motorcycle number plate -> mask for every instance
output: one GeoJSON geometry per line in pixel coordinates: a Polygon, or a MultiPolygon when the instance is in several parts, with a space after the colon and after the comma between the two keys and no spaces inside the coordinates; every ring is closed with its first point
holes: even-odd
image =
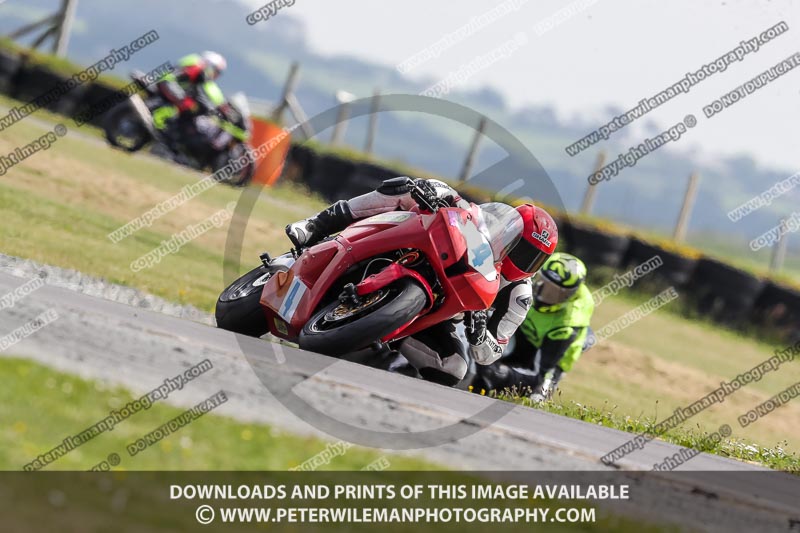
{"type": "Polygon", "coordinates": [[[307,287],[299,278],[295,277],[291,282],[284,298],[278,310],[278,315],[288,323],[291,323],[292,319],[303,296],[307,289],[307,287]]]}
{"type": "Polygon", "coordinates": [[[490,244],[485,236],[478,229],[473,223],[466,223],[461,227],[461,231],[466,240],[468,251],[467,260],[470,266],[485,277],[489,281],[495,281],[497,278],[497,272],[494,263],[494,256],[490,244]]]}

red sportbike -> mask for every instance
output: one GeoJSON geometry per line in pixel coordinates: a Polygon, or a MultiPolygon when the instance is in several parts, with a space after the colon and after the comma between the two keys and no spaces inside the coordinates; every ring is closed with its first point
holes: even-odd
{"type": "Polygon", "coordinates": [[[421,206],[412,210],[387,212],[354,223],[334,238],[327,239],[313,246],[272,259],[266,254],[262,256],[263,264],[240,278],[224,290],[216,304],[217,327],[258,337],[268,332],[276,336],[299,344],[301,348],[320,353],[338,356],[407,337],[466,311],[485,310],[493,303],[500,286],[500,262],[519,239],[524,223],[515,209],[503,203],[474,204],[468,209],[429,204],[416,189],[412,194],[421,206]]]}

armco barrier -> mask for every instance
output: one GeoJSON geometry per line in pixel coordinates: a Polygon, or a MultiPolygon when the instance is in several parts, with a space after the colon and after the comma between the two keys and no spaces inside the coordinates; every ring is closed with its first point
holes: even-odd
{"type": "Polygon", "coordinates": [[[750,315],[755,303],[765,284],[763,280],[751,274],[713,259],[701,258],[688,284],[689,293],[694,300],[697,310],[701,313],[715,320],[732,326],[745,325],[746,320],[750,315]]]}
{"type": "MultiPolygon", "coordinates": [[[[634,266],[657,254],[662,256],[664,264],[652,274],[675,286],[684,286],[699,311],[718,321],[734,326],[744,323],[775,324],[784,329],[786,336],[798,335],[800,320],[800,292],[772,283],[767,284],[753,275],[708,258],[695,260],[628,236],[608,232],[562,218],[559,222],[560,248],[579,255],[590,266],[602,266],[617,269],[634,266]]],[[[294,144],[290,148],[283,176],[304,184],[330,201],[346,198],[374,189],[384,179],[398,175],[398,171],[368,163],[357,163],[329,154],[319,154],[308,146],[294,144]]],[[[20,54],[8,50],[0,50],[0,92],[27,102],[45,93],[66,78],[38,65],[27,65],[20,54]]],[[[91,83],[74,89],[48,108],[67,115],[96,105],[120,93],[115,89],[99,83],[91,83]]],[[[89,123],[102,126],[103,115],[97,115],[89,123]]],[[[464,197],[476,196],[464,193],[464,197]]]]}
{"type": "Polygon", "coordinates": [[[347,188],[344,192],[344,197],[352,197],[372,191],[379,187],[384,180],[399,176],[397,172],[385,167],[369,163],[357,163],[353,172],[348,182],[347,188]]]}
{"type": "Polygon", "coordinates": [[[290,181],[308,186],[310,178],[313,174],[317,158],[316,152],[307,146],[300,144],[292,144],[289,149],[286,163],[284,167],[283,177],[290,181]]]}
{"type": "Polygon", "coordinates": [[[647,283],[652,285],[656,288],[666,288],[671,286],[681,288],[688,284],[697,264],[697,258],[685,256],[675,252],[667,250],[657,245],[652,244],[632,236],[622,264],[624,270],[630,269],[647,261],[655,256],[661,257],[662,265],[647,275],[647,283]]]}
{"type": "MultiPolygon", "coordinates": [[[[87,86],[86,90],[82,93],[82,97],[78,105],[77,112],[101,108],[105,108],[104,103],[112,100],[120,100],[123,106],[124,96],[120,90],[98,83],[93,83],[87,86]]],[[[90,113],[88,123],[98,127],[103,127],[105,119],[105,113],[90,113]]]]}
{"type": "Polygon", "coordinates": [[[573,221],[567,222],[562,221],[562,225],[559,228],[559,235],[563,231],[567,245],[567,251],[579,257],[590,267],[604,267],[617,268],[621,266],[631,239],[625,235],[610,233],[588,226],[577,224],[573,221]]]}
{"type": "Polygon", "coordinates": [[[314,165],[313,172],[308,181],[308,187],[322,195],[326,200],[331,202],[348,198],[346,192],[351,178],[354,172],[356,165],[351,161],[337,156],[327,155],[321,155],[314,165]]]}
{"type": "Polygon", "coordinates": [[[791,340],[792,333],[800,333],[798,326],[800,322],[800,291],[770,281],[766,283],[763,290],[756,300],[749,317],[750,321],[755,325],[769,328],[786,340],[791,340]]]}
{"type": "MultiPolygon", "coordinates": [[[[26,103],[31,102],[64,84],[66,77],[40,65],[23,63],[17,73],[13,90],[11,94],[13,98],[26,103]]],[[[82,94],[88,89],[85,84],[74,88],[44,104],[44,109],[71,117],[78,107],[82,94]]]]}
{"type": "Polygon", "coordinates": [[[0,50],[0,93],[7,94],[12,94],[14,87],[16,75],[22,64],[22,60],[20,56],[13,52],[5,50],[0,50]]]}

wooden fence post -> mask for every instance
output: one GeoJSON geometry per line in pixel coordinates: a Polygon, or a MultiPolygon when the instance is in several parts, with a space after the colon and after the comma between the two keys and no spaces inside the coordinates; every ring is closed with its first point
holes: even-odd
{"type": "Polygon", "coordinates": [[[485,116],[482,116],[471,145],[466,157],[460,176],[459,181],[464,182],[468,179],[472,172],[477,154],[480,142],[487,124],[487,120],[485,116]]]}
{"type": "Polygon", "coordinates": [[[366,154],[371,155],[373,150],[375,137],[377,130],[377,120],[380,107],[380,90],[376,88],[374,91],[372,99],[368,127],[367,136],[364,151],[366,154]]]}
{"type": "Polygon", "coordinates": [[[778,241],[774,246],[769,269],[772,272],[778,272],[782,270],[784,264],[787,251],[787,246],[788,236],[786,232],[786,222],[784,218],[780,223],[783,232],[778,241]]]}
{"type": "Polygon", "coordinates": [[[290,68],[280,101],[273,114],[273,119],[276,123],[281,124],[284,111],[289,106],[289,102],[297,84],[299,72],[299,62],[293,62],[290,67],[290,68]]]}
{"type": "Polygon", "coordinates": [[[339,104],[339,109],[337,115],[336,123],[333,130],[330,144],[334,146],[342,143],[347,126],[347,120],[349,116],[350,108],[350,104],[355,98],[354,94],[344,91],[336,91],[336,99],[339,104]]]}
{"type": "MultiPolygon", "coordinates": [[[[589,214],[591,211],[594,204],[598,184],[589,183],[585,192],[580,209],[580,213],[585,214],[589,214]]],[[[606,154],[603,150],[598,155],[593,173],[599,172],[605,164],[606,154]]]]}
{"type": "Polygon", "coordinates": [[[699,177],[697,173],[693,173],[690,177],[679,216],[675,228],[673,237],[676,242],[681,242],[685,239],[692,210],[695,202],[699,177]]]}

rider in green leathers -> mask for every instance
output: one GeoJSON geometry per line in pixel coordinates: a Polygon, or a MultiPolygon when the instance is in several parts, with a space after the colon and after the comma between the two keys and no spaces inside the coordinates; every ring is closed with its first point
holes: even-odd
{"type": "Polygon", "coordinates": [[[215,80],[225,71],[227,65],[225,59],[219,54],[212,52],[205,52],[201,54],[190,54],[180,59],[174,71],[166,74],[158,81],[157,86],[160,94],[173,105],[161,107],[154,115],[155,126],[159,129],[164,129],[169,119],[181,115],[195,114],[201,111],[201,107],[214,108],[224,104],[225,100],[222,92],[215,80]]]}
{"type": "Polygon", "coordinates": [[[473,382],[472,390],[479,393],[516,387],[518,393],[528,394],[536,401],[542,401],[552,394],[565,373],[570,371],[583,352],[596,342],[590,326],[591,317],[594,310],[594,300],[585,283],[587,270],[585,264],[577,257],[564,253],[555,253],[545,263],[533,279],[533,303],[524,321],[513,337],[516,343],[512,354],[487,367],[478,367],[478,374],[473,382]]]}
{"type": "Polygon", "coordinates": [[[154,126],[168,136],[181,136],[183,141],[193,150],[204,150],[209,145],[216,149],[225,144],[229,137],[220,136],[218,131],[222,130],[238,138],[243,137],[246,133],[228,122],[235,122],[238,114],[227,102],[216,80],[227,67],[226,59],[218,53],[206,51],[200,54],[190,54],[180,59],[174,71],[166,74],[158,81],[157,86],[159,92],[169,104],[158,108],[153,113],[154,126]],[[207,115],[212,111],[216,111],[228,120],[220,122],[207,115]]]}

